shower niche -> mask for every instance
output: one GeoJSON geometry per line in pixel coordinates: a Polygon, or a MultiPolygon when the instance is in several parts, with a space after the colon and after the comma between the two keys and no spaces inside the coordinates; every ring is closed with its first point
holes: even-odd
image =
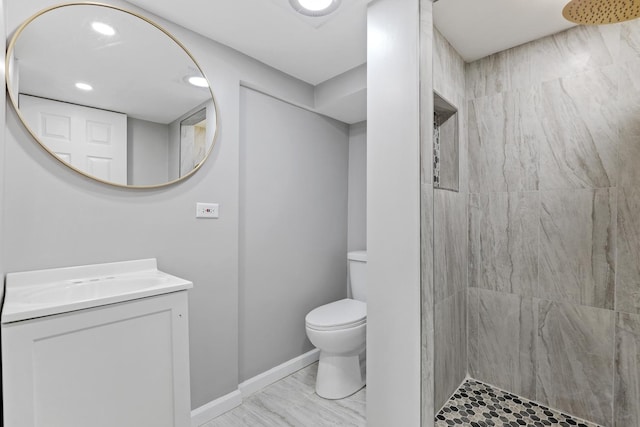
{"type": "Polygon", "coordinates": [[[459,192],[459,150],[458,109],[435,92],[434,93],[433,153],[433,178],[434,188],[459,192]]]}

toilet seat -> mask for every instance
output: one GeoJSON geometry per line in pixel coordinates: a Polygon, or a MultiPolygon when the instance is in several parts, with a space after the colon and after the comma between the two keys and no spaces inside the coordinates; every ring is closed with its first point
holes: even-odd
{"type": "Polygon", "coordinates": [[[340,330],[354,327],[362,325],[366,323],[366,303],[352,299],[343,299],[316,308],[307,314],[305,318],[306,326],[312,329],[322,331],[340,330]]]}

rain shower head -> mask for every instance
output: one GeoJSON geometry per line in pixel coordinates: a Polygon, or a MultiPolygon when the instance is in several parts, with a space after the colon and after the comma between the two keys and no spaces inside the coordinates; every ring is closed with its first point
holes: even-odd
{"type": "Polygon", "coordinates": [[[635,19],[640,17],[640,0],[571,0],[564,8],[562,14],[568,20],[577,24],[592,25],[611,24],[635,19]]]}

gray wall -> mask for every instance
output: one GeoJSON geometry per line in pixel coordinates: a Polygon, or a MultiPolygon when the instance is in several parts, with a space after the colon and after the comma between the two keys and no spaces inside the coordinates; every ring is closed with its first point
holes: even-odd
{"type": "MultiPolygon", "coordinates": [[[[2,225],[4,222],[4,213],[5,207],[4,194],[5,172],[4,174],[6,156],[5,151],[6,145],[4,131],[0,138],[0,153],[2,154],[0,162],[0,243],[6,239],[2,225]]],[[[0,91],[0,128],[4,129],[6,122],[6,84],[3,84],[3,90],[0,91]]],[[[2,286],[0,286],[0,302],[3,301],[4,293],[5,261],[3,252],[0,256],[0,276],[2,279],[2,286]]],[[[4,0],[0,0],[0,34],[4,34],[5,30],[4,0]]],[[[0,79],[5,83],[5,68],[1,66],[0,79]]],[[[0,41],[0,47],[6,52],[6,37],[0,41]]]]}
{"type": "MultiPolygon", "coordinates": [[[[278,96],[306,105],[313,105],[313,88],[226,47],[141,11],[168,29],[189,48],[210,80],[220,109],[220,131],[212,154],[201,170],[186,181],[167,188],[154,190],[129,190],[107,186],[75,174],[42,150],[24,129],[12,108],[8,109],[5,133],[5,170],[4,223],[1,231],[4,269],[8,272],[151,257],[157,257],[161,269],[193,281],[195,286],[190,292],[190,351],[192,407],[197,407],[237,389],[238,380],[238,260],[239,172],[239,89],[241,80],[267,89],[278,96]],[[221,217],[217,220],[197,220],[194,216],[194,204],[199,201],[220,203],[221,217]]],[[[39,10],[58,3],[52,0],[24,1],[10,0],[5,2],[7,33],[11,34],[22,21],[39,10]]],[[[140,11],[128,3],[113,0],[108,3],[140,11]]]]}
{"type": "MultiPolygon", "coordinates": [[[[4,194],[5,174],[4,174],[6,154],[5,153],[5,135],[3,131],[0,135],[0,225],[0,242],[5,241],[4,227],[1,225],[4,224],[4,211],[5,207],[4,194]]],[[[3,84],[0,96],[0,129],[4,129],[6,122],[6,84],[3,84]]],[[[0,277],[2,281],[0,284],[0,303],[2,303],[4,298],[4,279],[6,270],[4,256],[4,244],[0,250],[0,277]]],[[[0,34],[5,34],[5,29],[4,0],[0,0],[0,34]]],[[[0,42],[0,46],[6,53],[6,38],[2,38],[0,42]]],[[[0,80],[5,81],[5,67],[1,67],[0,76],[0,80]]],[[[0,403],[0,413],[2,413],[2,403],[0,403]]],[[[0,382],[2,382],[2,374],[0,371],[0,382]]],[[[0,345],[0,355],[2,350],[0,345]]]]}
{"type": "Polygon", "coordinates": [[[167,182],[169,169],[169,125],[127,117],[127,184],[132,185],[155,185],[167,182]]]}
{"type": "Polygon", "coordinates": [[[640,149],[640,20],[617,25],[594,27],[581,26],[483,59],[466,66],[469,116],[470,195],[469,206],[469,372],[474,377],[605,426],[640,426],[638,351],[640,347],[640,215],[640,149]]]}
{"type": "MultiPolygon", "coordinates": [[[[461,155],[457,167],[459,186],[459,191],[455,192],[442,189],[434,188],[433,239],[434,311],[434,339],[435,353],[434,364],[435,394],[435,408],[437,412],[465,378],[467,370],[466,334],[467,251],[467,203],[468,199],[466,177],[467,166],[466,157],[461,153],[466,153],[466,122],[464,61],[435,27],[433,37],[433,90],[458,109],[458,151],[461,155]]],[[[447,174],[446,168],[456,169],[453,164],[443,162],[441,166],[442,174],[447,174]]],[[[422,152],[430,157],[430,152],[422,152]]],[[[430,128],[425,124],[424,131],[430,128]]]]}
{"type": "Polygon", "coordinates": [[[419,426],[421,409],[420,392],[420,310],[420,155],[418,50],[419,0],[378,0],[369,4],[368,12],[367,93],[367,246],[368,253],[367,382],[367,422],[370,427],[387,426],[419,426]]]}
{"type": "Polygon", "coordinates": [[[347,246],[349,251],[366,249],[366,191],[367,193],[366,180],[367,171],[366,164],[367,153],[366,136],[366,122],[361,122],[351,125],[349,129],[348,200],[348,237],[347,246]]]}
{"type": "Polygon", "coordinates": [[[347,207],[347,190],[349,151],[349,130],[347,125],[300,108],[250,89],[240,88],[240,239],[239,250],[240,272],[239,302],[240,328],[240,380],[243,381],[314,348],[306,337],[304,317],[311,310],[321,305],[346,297],[347,207]]]}

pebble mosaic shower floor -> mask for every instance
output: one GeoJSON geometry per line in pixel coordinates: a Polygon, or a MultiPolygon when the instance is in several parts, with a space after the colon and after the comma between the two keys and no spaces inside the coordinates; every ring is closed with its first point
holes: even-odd
{"type": "Polygon", "coordinates": [[[473,380],[467,380],[459,388],[436,416],[436,427],[462,426],[483,427],[493,426],[498,427],[543,427],[550,426],[573,427],[601,427],[596,424],[583,421],[512,394],[499,390],[480,382],[473,380]]]}

